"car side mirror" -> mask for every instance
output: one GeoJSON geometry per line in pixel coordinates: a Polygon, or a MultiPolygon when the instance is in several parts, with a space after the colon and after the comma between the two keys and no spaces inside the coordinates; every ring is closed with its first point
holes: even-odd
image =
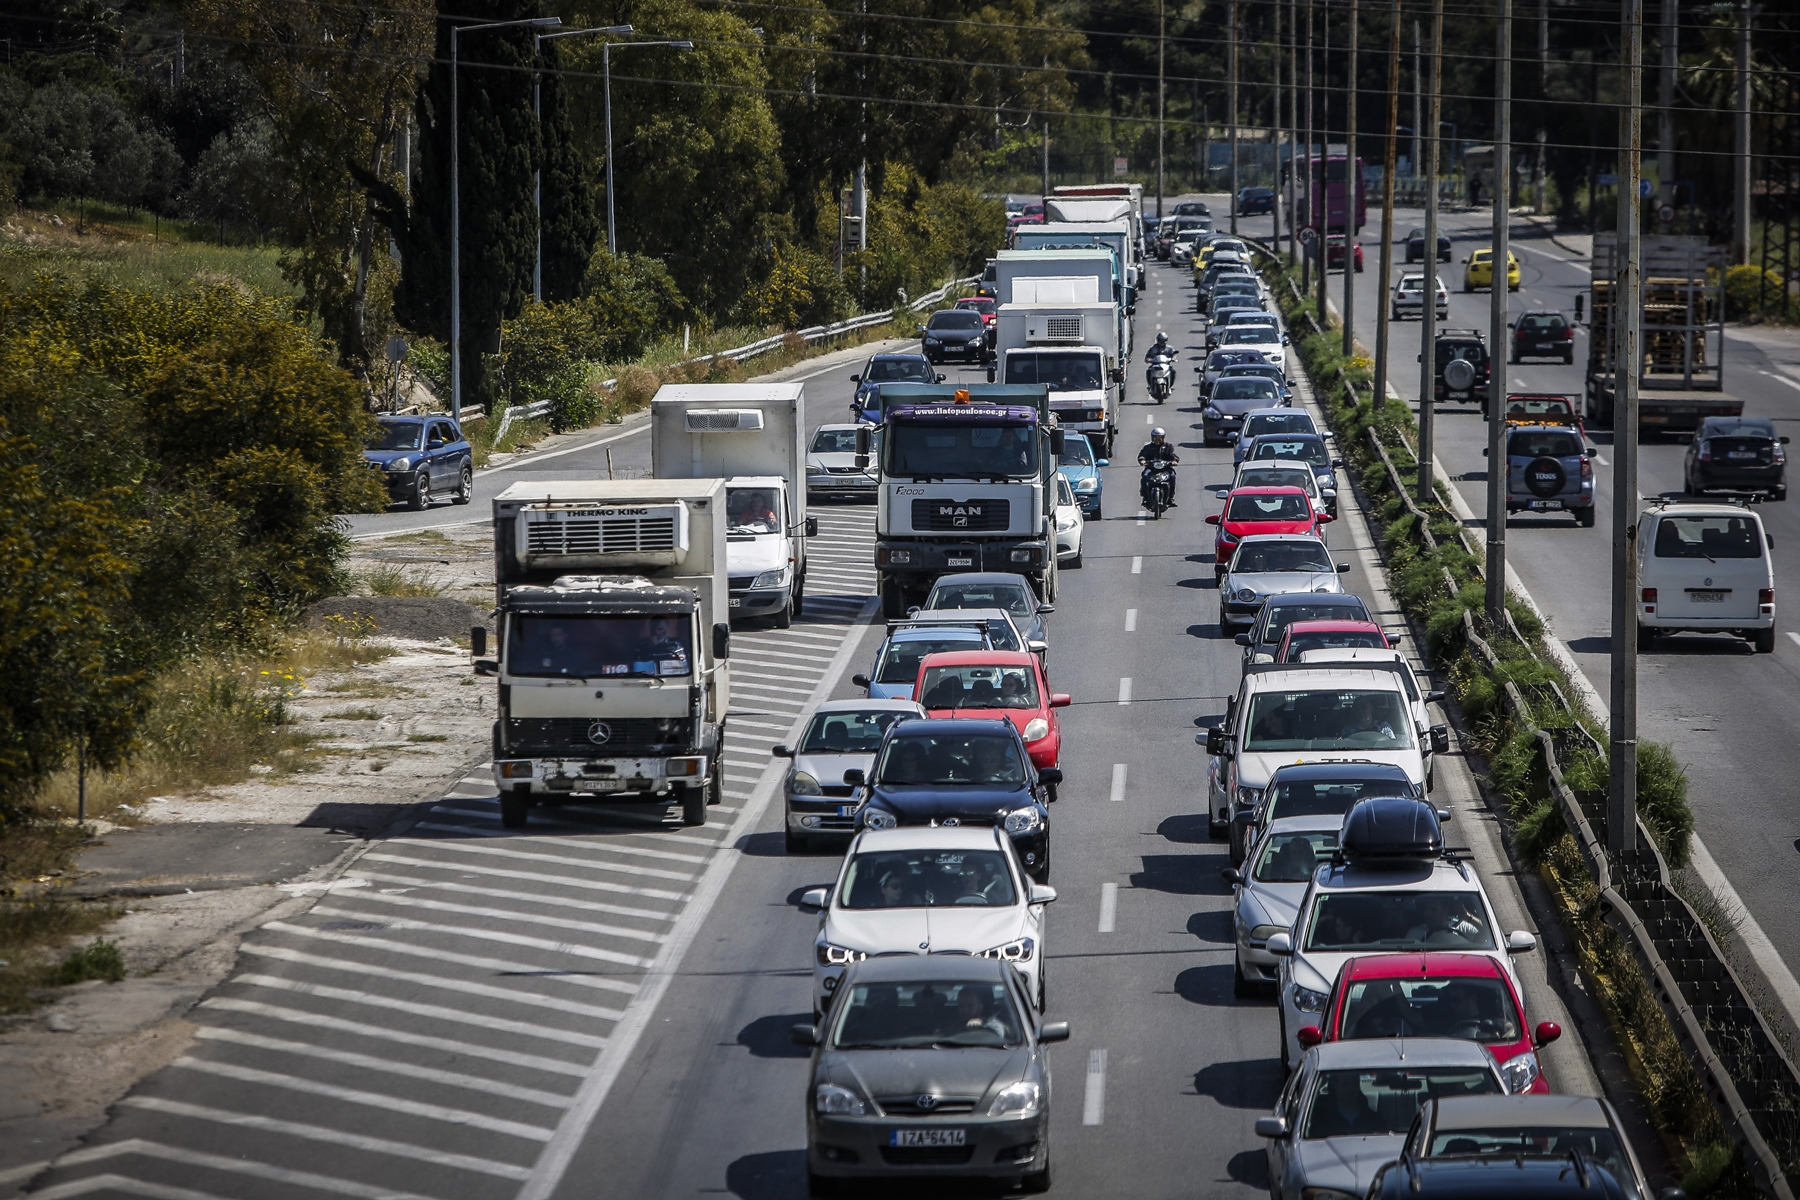
{"type": "Polygon", "coordinates": [[[856,431],[855,450],[859,467],[868,465],[866,461],[871,452],[872,446],[871,431],[865,427],[859,427],[856,431]]]}
{"type": "Polygon", "coordinates": [[[1122,369],[1114,368],[1109,371],[1109,378],[1112,383],[1122,383],[1124,380],[1124,374],[1122,369]]]}
{"type": "Polygon", "coordinates": [[[1537,948],[1537,938],[1527,931],[1517,930],[1508,934],[1506,949],[1509,954],[1516,954],[1530,952],[1537,948]]]}
{"type": "Polygon", "coordinates": [[[854,456],[853,463],[857,470],[866,470],[870,464],[871,456],[866,453],[858,453],[854,456]]]}
{"type": "Polygon", "coordinates": [[[935,382],[940,384],[945,382],[947,377],[946,375],[940,373],[935,376],[935,382]]]}
{"type": "Polygon", "coordinates": [[[1786,445],[1791,443],[1791,437],[1784,435],[1779,438],[1780,444],[1786,445]]]}
{"type": "Polygon", "coordinates": [[[1242,885],[1244,881],[1241,872],[1235,868],[1225,868],[1220,871],[1221,878],[1226,882],[1234,886],[1238,886],[1242,885]]]}
{"type": "Polygon", "coordinates": [[[851,383],[860,383],[862,379],[861,373],[857,374],[853,374],[850,378],[851,383]]]}
{"type": "Polygon", "coordinates": [[[1562,1031],[1559,1024],[1549,1021],[1539,1022],[1536,1027],[1534,1041],[1538,1047],[1544,1046],[1560,1038],[1562,1031]]]}
{"type": "Polygon", "coordinates": [[[1265,944],[1265,948],[1269,954],[1278,957],[1289,957],[1293,954],[1292,937],[1289,931],[1280,931],[1269,936],[1265,944]]]}
{"type": "Polygon", "coordinates": [[[1269,1139],[1286,1138],[1289,1134],[1288,1122],[1286,1117],[1280,1116],[1267,1116],[1256,1119],[1254,1127],[1254,1131],[1257,1136],[1269,1139]]]}
{"type": "Polygon", "coordinates": [[[1248,647],[1253,644],[1251,634],[1247,632],[1239,632],[1234,637],[1234,643],[1243,647],[1248,647]]]}
{"type": "Polygon", "coordinates": [[[795,751],[790,747],[784,744],[777,744],[771,747],[771,755],[774,757],[790,759],[795,757],[795,751]]]}
{"type": "Polygon", "coordinates": [[[1445,697],[1445,692],[1441,690],[1432,690],[1425,693],[1423,698],[1425,703],[1433,703],[1442,702],[1445,697]]]}
{"type": "Polygon", "coordinates": [[[495,676],[499,674],[497,661],[489,659],[477,659],[472,664],[474,673],[483,676],[495,676]]]}
{"type": "Polygon", "coordinates": [[[1775,545],[1772,534],[1765,533],[1765,538],[1768,549],[1773,550],[1775,545]]]}
{"type": "Polygon", "coordinates": [[[1422,354],[1416,356],[1415,361],[1422,362],[1422,354]]]}
{"type": "Polygon", "coordinates": [[[829,899],[829,888],[822,886],[805,889],[800,898],[800,906],[815,909],[822,909],[826,907],[829,899]]]}
{"type": "Polygon", "coordinates": [[[1438,808],[1434,810],[1440,822],[1440,823],[1452,821],[1454,818],[1454,814],[1452,810],[1444,808],[1438,808]]]}
{"type": "Polygon", "coordinates": [[[719,661],[725,661],[729,659],[730,653],[730,627],[728,622],[718,622],[713,625],[713,657],[719,661]]]}
{"type": "Polygon", "coordinates": [[[1218,525],[1220,521],[1220,514],[1210,514],[1205,517],[1205,523],[1211,525],[1218,525]]]}
{"type": "Polygon", "coordinates": [[[1490,448],[1486,446],[1481,448],[1481,453],[1483,457],[1488,457],[1489,455],[1490,448]]]}
{"type": "Polygon", "coordinates": [[[1585,452],[1589,457],[1599,454],[1597,447],[1592,446],[1588,446],[1585,448],[1585,452]]]}
{"type": "Polygon", "coordinates": [[[1430,741],[1432,752],[1439,754],[1449,753],[1450,741],[1447,725],[1437,724],[1430,727],[1430,741]]]}
{"type": "Polygon", "coordinates": [[[1039,1028],[1038,1039],[1039,1044],[1066,1041],[1070,1038],[1071,1032],[1068,1021],[1046,1022],[1039,1028]]]}
{"type": "Polygon", "coordinates": [[[1048,645],[1047,641],[1040,639],[1033,639],[1027,641],[1026,645],[1029,652],[1040,655],[1047,653],[1048,645]]]}
{"type": "Polygon", "coordinates": [[[815,538],[819,536],[819,524],[817,516],[808,516],[805,522],[805,536],[809,538],[815,538]]]}
{"type": "Polygon", "coordinates": [[[1030,885],[1027,901],[1031,904],[1047,904],[1057,900],[1059,894],[1056,888],[1035,883],[1030,885]]]}
{"type": "Polygon", "coordinates": [[[1215,757],[1228,757],[1230,752],[1229,739],[1223,727],[1214,726],[1208,728],[1205,733],[1205,746],[1208,754],[1215,757]]]}
{"type": "Polygon", "coordinates": [[[1583,321],[1585,312],[1585,294],[1578,294],[1575,299],[1575,320],[1578,324],[1583,321]]]}
{"type": "Polygon", "coordinates": [[[852,676],[852,685],[868,689],[871,685],[870,677],[867,674],[857,673],[852,676]]]}
{"type": "Polygon", "coordinates": [[[1056,610],[1054,604],[1044,603],[1039,603],[1035,610],[1038,614],[1043,615],[1054,613],[1056,610]]]}
{"type": "Polygon", "coordinates": [[[1106,459],[1096,459],[1096,466],[1101,467],[1105,467],[1110,465],[1110,460],[1106,459]]]}
{"type": "Polygon", "coordinates": [[[478,625],[471,627],[471,651],[472,657],[479,658],[485,657],[487,650],[487,630],[485,626],[478,625]]]}
{"type": "Polygon", "coordinates": [[[442,438],[431,438],[427,444],[427,449],[438,449],[443,447],[446,443],[442,438]]]}
{"type": "Polygon", "coordinates": [[[1350,563],[1338,563],[1336,569],[1339,574],[1345,574],[1349,572],[1351,568],[1350,563]]]}
{"type": "Polygon", "coordinates": [[[1062,783],[1064,776],[1060,768],[1043,768],[1038,773],[1038,782],[1043,785],[1058,784],[1062,783]]]}
{"type": "Polygon", "coordinates": [[[1296,1040],[1302,1049],[1308,1049],[1319,1044],[1324,1040],[1322,1032],[1317,1026],[1305,1026],[1296,1031],[1296,1040]]]}
{"type": "Polygon", "coordinates": [[[866,774],[864,770],[856,768],[849,768],[844,771],[842,779],[843,784],[854,786],[863,786],[866,781],[866,774]]]}
{"type": "Polygon", "coordinates": [[[797,1045],[806,1046],[817,1046],[820,1042],[819,1032],[816,1026],[809,1024],[796,1024],[790,1028],[790,1041],[797,1045]]]}
{"type": "Polygon", "coordinates": [[[1071,706],[1072,701],[1072,695],[1064,693],[1053,693],[1051,697],[1050,708],[1059,708],[1071,706]]]}

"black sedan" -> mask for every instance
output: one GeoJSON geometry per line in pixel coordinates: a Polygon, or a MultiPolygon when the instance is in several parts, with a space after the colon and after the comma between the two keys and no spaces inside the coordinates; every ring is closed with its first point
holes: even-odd
{"type": "Polygon", "coordinates": [[[808,1185],[811,1196],[833,1195],[872,1178],[986,1177],[1031,1193],[1047,1191],[1051,1183],[1049,1144],[1051,1081],[1046,1045],[1069,1038],[1068,1023],[1042,1021],[1027,996],[1021,975],[1005,961],[963,955],[907,956],[867,958],[849,967],[825,1025],[795,1025],[791,1039],[814,1048],[806,1100],[808,1185]]]}
{"type": "MultiPolygon", "coordinates": [[[[1415,227],[1406,237],[1405,263],[1423,262],[1425,257],[1425,230],[1421,227],[1415,227]]],[[[1446,263],[1452,261],[1452,246],[1451,239],[1441,231],[1438,235],[1438,259],[1446,263]]]]}
{"type": "Polygon", "coordinates": [[[931,363],[936,364],[954,357],[977,363],[985,362],[987,354],[986,326],[980,312],[968,309],[954,308],[933,312],[922,335],[922,351],[931,363]]]}
{"type": "Polygon", "coordinates": [[[1248,187],[1240,189],[1238,195],[1237,210],[1239,215],[1254,215],[1274,212],[1276,198],[1274,190],[1269,187],[1248,187]]]}
{"type": "Polygon", "coordinates": [[[1771,419],[1750,417],[1710,417],[1703,420],[1687,448],[1684,466],[1685,490],[1692,495],[1702,495],[1711,489],[1767,493],[1774,500],[1785,500],[1785,447],[1790,438],[1778,435],[1771,419]]]}

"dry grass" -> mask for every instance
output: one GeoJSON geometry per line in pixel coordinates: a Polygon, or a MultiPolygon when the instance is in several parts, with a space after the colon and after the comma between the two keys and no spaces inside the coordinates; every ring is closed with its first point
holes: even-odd
{"type": "Polygon", "coordinates": [[[441,597],[448,589],[448,585],[441,581],[435,572],[421,569],[408,569],[386,564],[379,564],[355,576],[356,587],[352,594],[379,597],[441,597]]]}
{"type": "Polygon", "coordinates": [[[124,977],[123,959],[116,944],[102,939],[71,950],[59,958],[53,952],[73,938],[94,932],[120,915],[118,908],[104,904],[71,903],[52,896],[0,904],[0,1014],[26,1012],[50,998],[49,990],[93,979],[116,982],[124,977]]]}
{"type": "Polygon", "coordinates": [[[371,707],[360,707],[345,709],[325,714],[323,719],[330,720],[359,721],[379,721],[385,715],[371,707]]]}
{"type": "Polygon", "coordinates": [[[10,214],[0,226],[0,279],[22,284],[42,271],[76,282],[95,279],[121,287],[161,292],[217,283],[279,295],[295,295],[295,289],[281,276],[278,249],[271,246],[229,245],[207,240],[208,230],[188,222],[158,221],[141,213],[89,203],[84,223],[74,206],[54,210],[20,209],[10,214]]]}

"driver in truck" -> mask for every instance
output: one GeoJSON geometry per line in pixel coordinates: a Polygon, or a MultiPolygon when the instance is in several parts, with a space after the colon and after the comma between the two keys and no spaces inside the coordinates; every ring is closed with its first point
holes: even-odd
{"type": "MultiPolygon", "coordinates": [[[[1141,448],[1137,460],[1144,468],[1141,483],[1141,492],[1147,491],[1150,474],[1156,465],[1166,463],[1172,466],[1180,461],[1172,446],[1166,441],[1166,432],[1161,426],[1152,429],[1151,440],[1141,448]]],[[[1171,493],[1168,503],[1168,507],[1176,507],[1176,502],[1171,493]]]]}

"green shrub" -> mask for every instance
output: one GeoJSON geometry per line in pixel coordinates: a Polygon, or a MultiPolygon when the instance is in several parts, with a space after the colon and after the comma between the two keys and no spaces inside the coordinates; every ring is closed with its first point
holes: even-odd
{"type": "Polygon", "coordinates": [[[68,986],[90,980],[102,980],[106,982],[119,982],[126,976],[123,957],[117,943],[103,939],[98,939],[91,944],[71,950],[60,962],[46,981],[53,986],[68,986]]]}

